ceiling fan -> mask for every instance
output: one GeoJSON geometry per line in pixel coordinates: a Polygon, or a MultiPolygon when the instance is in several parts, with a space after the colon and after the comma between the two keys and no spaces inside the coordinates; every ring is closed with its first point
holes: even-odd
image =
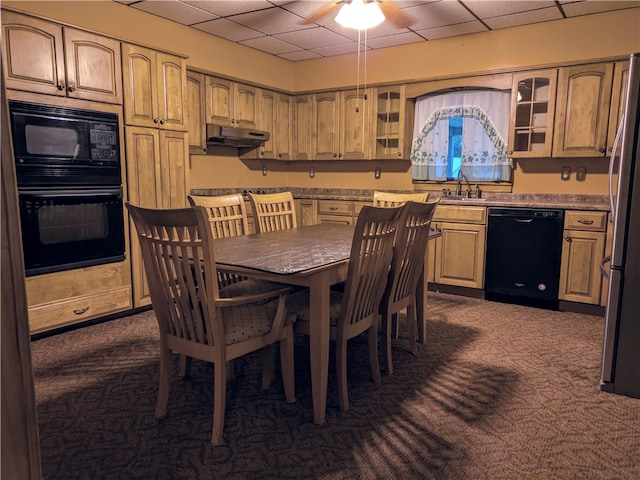
{"type": "Polygon", "coordinates": [[[313,23],[325,16],[330,14],[343,7],[352,3],[359,3],[364,4],[375,3],[382,12],[383,16],[398,28],[408,28],[414,21],[392,2],[392,0],[333,0],[315,11],[307,18],[300,23],[304,25],[313,23]]]}

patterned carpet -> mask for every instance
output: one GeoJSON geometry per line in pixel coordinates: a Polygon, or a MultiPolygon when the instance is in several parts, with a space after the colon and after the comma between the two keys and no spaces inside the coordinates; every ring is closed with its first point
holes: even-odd
{"type": "Polygon", "coordinates": [[[351,410],[339,412],[332,357],[330,365],[327,423],[319,427],[313,423],[307,342],[303,337],[296,340],[296,404],[286,404],[279,376],[267,392],[261,390],[261,353],[237,362],[238,376],[229,386],[225,425],[226,445],[214,448],[209,444],[212,418],[212,366],[194,360],[189,380],[181,380],[176,372],[170,393],[168,416],[158,421],[154,415],[158,378],[157,327],[151,311],[33,341],[32,346],[44,479],[383,479],[640,479],[640,400],[598,391],[603,317],[538,309],[431,292],[427,344],[420,344],[418,357],[411,354],[402,338],[394,343],[395,374],[382,376],[382,385],[376,386],[369,377],[366,339],[356,339],[350,347],[349,382],[351,410]]]}

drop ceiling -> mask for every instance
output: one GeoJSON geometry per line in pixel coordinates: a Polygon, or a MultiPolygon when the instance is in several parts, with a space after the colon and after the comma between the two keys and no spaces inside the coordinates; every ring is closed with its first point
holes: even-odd
{"type": "Polygon", "coordinates": [[[358,48],[370,50],[440,39],[543,22],[558,21],[568,18],[630,8],[640,8],[640,0],[463,0],[437,0],[423,1],[395,0],[395,4],[414,21],[409,28],[397,28],[388,20],[364,33],[343,27],[334,21],[337,10],[311,24],[302,26],[301,22],[331,0],[316,0],[289,1],[281,0],[113,0],[127,6],[287,60],[298,61],[358,52],[358,48]]]}

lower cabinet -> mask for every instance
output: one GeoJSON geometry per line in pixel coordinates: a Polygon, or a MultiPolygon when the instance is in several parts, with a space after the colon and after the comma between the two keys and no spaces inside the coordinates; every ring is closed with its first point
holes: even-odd
{"type": "MultiPolygon", "coordinates": [[[[179,208],[187,206],[189,161],[189,147],[186,132],[158,130],[150,128],[126,126],[125,133],[127,160],[127,173],[128,199],[132,204],[149,208],[179,208]]],[[[130,225],[132,278],[133,284],[133,298],[134,308],[151,304],[150,294],[146,280],[139,243],[135,227],[131,221],[130,225]]]]}
{"type": "Polygon", "coordinates": [[[442,235],[428,244],[429,273],[428,278],[429,282],[455,286],[482,289],[484,285],[485,245],[486,241],[486,208],[475,206],[440,205],[436,208],[431,227],[441,231],[442,235]]]}
{"type": "Polygon", "coordinates": [[[600,305],[601,299],[603,278],[600,271],[600,264],[605,254],[605,250],[607,223],[607,212],[571,211],[565,211],[564,231],[561,264],[559,292],[558,296],[560,300],[600,305]]]}
{"type": "Polygon", "coordinates": [[[302,226],[313,225],[318,223],[317,207],[317,200],[307,199],[297,199],[295,201],[296,211],[298,226],[302,226]]]}
{"type": "Polygon", "coordinates": [[[34,334],[82,322],[131,309],[132,305],[132,297],[130,267],[129,261],[120,262],[34,276],[25,279],[28,305],[30,334],[34,334]]]}
{"type": "Polygon", "coordinates": [[[318,200],[318,205],[317,209],[318,215],[318,223],[335,223],[351,225],[356,223],[359,214],[363,206],[367,205],[371,205],[371,202],[359,201],[337,200],[318,200]]]}

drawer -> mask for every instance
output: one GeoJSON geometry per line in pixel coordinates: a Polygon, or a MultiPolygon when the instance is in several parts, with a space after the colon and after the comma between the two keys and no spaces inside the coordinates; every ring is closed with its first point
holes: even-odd
{"type": "Polygon", "coordinates": [[[606,231],[607,212],[583,211],[565,211],[564,228],[570,230],[602,231],[606,231]]]}
{"type": "Polygon", "coordinates": [[[487,211],[486,207],[465,205],[438,205],[434,213],[433,221],[440,221],[479,224],[486,224],[487,211]]]}
{"type": "Polygon", "coordinates": [[[97,294],[74,297],[55,302],[36,305],[29,308],[29,323],[31,334],[36,333],[50,329],[72,324],[127,310],[132,308],[132,294],[130,285],[113,290],[103,291],[97,294]]]}
{"type": "Polygon", "coordinates": [[[342,215],[346,215],[350,216],[353,215],[354,209],[353,202],[349,201],[336,201],[318,200],[318,214],[342,215]]]}
{"type": "Polygon", "coordinates": [[[350,225],[355,224],[355,220],[352,216],[342,215],[331,215],[323,214],[318,216],[319,223],[328,223],[339,224],[350,225]]]}

